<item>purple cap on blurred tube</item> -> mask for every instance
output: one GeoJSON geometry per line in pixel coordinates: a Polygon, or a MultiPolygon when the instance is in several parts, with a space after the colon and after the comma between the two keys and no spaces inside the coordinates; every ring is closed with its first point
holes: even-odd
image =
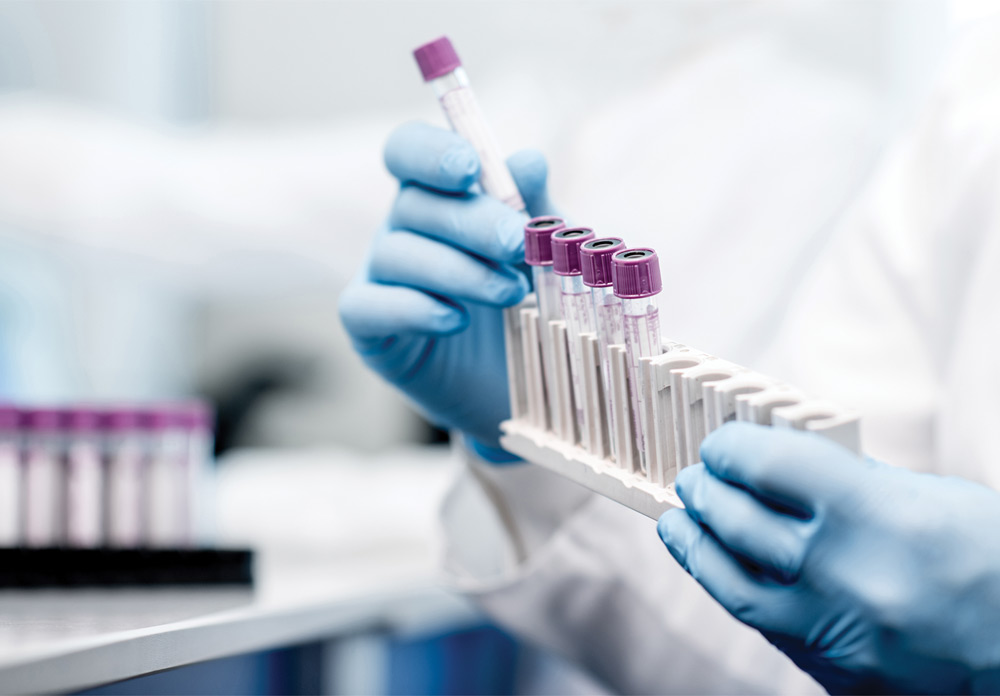
{"type": "Polygon", "coordinates": [[[553,272],[558,275],[564,276],[581,274],[580,248],[582,244],[595,238],[592,228],[580,227],[563,229],[553,234],[551,243],[553,263],[553,272]]]}
{"type": "Polygon", "coordinates": [[[649,297],[660,292],[662,288],[662,284],[658,258],[654,250],[646,248],[637,248],[620,251],[613,256],[612,267],[612,276],[615,295],[624,299],[632,299],[649,297]]]}
{"type": "Polygon", "coordinates": [[[18,429],[21,422],[20,409],[9,405],[2,405],[0,408],[0,430],[9,431],[18,429]]]}
{"type": "Polygon", "coordinates": [[[104,428],[110,431],[123,431],[134,430],[139,427],[139,413],[135,410],[125,407],[101,412],[101,421],[104,428]]]}
{"type": "Polygon", "coordinates": [[[553,261],[551,245],[552,234],[565,228],[565,222],[562,218],[555,216],[541,216],[529,220],[524,229],[525,235],[525,260],[528,265],[537,266],[545,266],[552,265],[553,261]]]}
{"type": "Polygon", "coordinates": [[[51,408],[34,408],[22,410],[22,423],[24,428],[28,430],[41,431],[55,431],[61,428],[64,422],[64,412],[51,408]]]}
{"type": "Polygon", "coordinates": [[[580,249],[580,260],[582,269],[583,283],[590,287],[608,287],[613,285],[612,274],[612,256],[616,253],[625,249],[624,241],[620,238],[609,237],[590,240],[584,243],[580,249]]]}
{"type": "Polygon", "coordinates": [[[67,411],[66,418],[68,428],[75,431],[81,431],[90,432],[100,430],[102,425],[100,414],[97,410],[90,408],[76,408],[67,411]]]}
{"type": "Polygon", "coordinates": [[[414,50],[414,56],[421,71],[424,81],[430,81],[449,73],[462,65],[448,37],[443,36],[435,40],[421,46],[414,50]]]}

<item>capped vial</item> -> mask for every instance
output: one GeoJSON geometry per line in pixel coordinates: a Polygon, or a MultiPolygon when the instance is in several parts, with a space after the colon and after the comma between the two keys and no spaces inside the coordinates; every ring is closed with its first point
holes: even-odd
{"type": "Polygon", "coordinates": [[[460,60],[449,39],[443,36],[416,49],[414,55],[425,81],[430,83],[453,130],[470,143],[478,154],[481,167],[480,183],[486,192],[516,210],[523,211],[526,207],[517,187],[508,169],[492,130],[488,127],[477,100],[469,85],[469,80],[460,60]]]}
{"type": "Polygon", "coordinates": [[[67,444],[66,448],[66,540],[71,547],[95,547],[104,544],[104,502],[105,482],[102,456],[101,425],[99,413],[91,408],[76,408],[68,411],[66,417],[67,444]]]}
{"type": "Polygon", "coordinates": [[[19,434],[21,418],[19,410],[11,406],[0,406],[0,546],[11,547],[19,545],[21,540],[21,518],[23,505],[22,496],[22,477],[20,457],[20,443],[19,434]]]}
{"type": "Polygon", "coordinates": [[[40,547],[61,545],[64,539],[63,495],[65,483],[62,452],[63,448],[63,413],[55,409],[43,408],[35,408],[22,411],[22,426],[24,430],[24,475],[25,505],[23,521],[24,539],[27,546],[40,547]]]}
{"type": "Polygon", "coordinates": [[[590,289],[592,320],[598,339],[605,404],[612,458],[618,462],[617,441],[613,415],[615,403],[610,381],[610,367],[609,346],[625,343],[623,324],[622,300],[614,294],[612,276],[612,258],[614,254],[625,249],[624,240],[616,237],[591,239],[581,246],[580,253],[583,283],[590,289]]]}
{"type": "Polygon", "coordinates": [[[138,412],[134,409],[122,408],[101,413],[102,427],[105,434],[105,449],[107,484],[107,542],[112,547],[136,547],[142,544],[145,529],[143,521],[146,502],[143,498],[147,455],[147,439],[141,426],[138,412]]]}
{"type": "Polygon", "coordinates": [[[537,298],[539,311],[542,359],[546,392],[548,396],[549,418],[553,431],[557,433],[562,432],[559,412],[555,407],[553,395],[557,393],[557,385],[555,372],[554,351],[550,338],[549,322],[562,319],[561,288],[559,278],[554,274],[551,238],[553,234],[565,228],[565,220],[556,216],[541,216],[529,220],[524,229],[525,235],[525,261],[531,267],[533,285],[537,298]]]}
{"type": "Polygon", "coordinates": [[[647,471],[645,452],[645,433],[643,427],[643,411],[645,405],[639,378],[640,358],[659,355],[661,351],[660,323],[656,297],[662,289],[662,283],[658,258],[654,250],[646,248],[634,248],[617,252],[612,258],[612,280],[615,295],[622,299],[623,320],[622,325],[624,332],[629,365],[629,376],[634,425],[642,470],[647,471]]]}
{"type": "Polygon", "coordinates": [[[585,418],[583,361],[579,337],[580,333],[594,332],[592,317],[590,291],[583,283],[580,255],[580,246],[595,237],[593,230],[585,227],[566,228],[554,233],[551,238],[553,271],[560,281],[562,314],[567,326],[574,411],[576,418],[575,429],[584,443],[590,443],[589,424],[585,418]]]}

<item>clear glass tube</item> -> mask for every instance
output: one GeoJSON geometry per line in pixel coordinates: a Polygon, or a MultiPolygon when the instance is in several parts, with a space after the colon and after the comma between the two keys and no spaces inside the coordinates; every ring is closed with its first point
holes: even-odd
{"type": "Polygon", "coordinates": [[[578,338],[579,334],[594,331],[593,315],[590,288],[584,285],[581,274],[558,276],[561,287],[561,302],[563,317],[566,322],[569,341],[570,367],[577,425],[577,429],[583,442],[589,442],[587,434],[583,432],[585,423],[584,413],[583,374],[583,359],[578,338]]]}
{"type": "Polygon", "coordinates": [[[551,265],[531,266],[534,287],[538,302],[541,334],[540,338],[545,385],[549,396],[548,402],[552,432],[562,433],[559,410],[554,407],[554,396],[558,390],[558,382],[556,378],[553,349],[548,328],[549,322],[562,319],[562,301],[559,277],[555,275],[551,265]]]}
{"type": "Polygon", "coordinates": [[[147,520],[147,541],[151,546],[176,547],[188,543],[187,506],[189,452],[186,431],[175,424],[155,429],[149,436],[150,448],[146,480],[147,520]]]}
{"type": "Polygon", "coordinates": [[[63,508],[62,493],[64,483],[61,450],[61,434],[55,430],[33,430],[26,433],[24,467],[25,489],[24,540],[27,546],[39,547],[59,545],[63,540],[62,530],[63,526],[62,513],[63,508]]]}
{"type": "Polygon", "coordinates": [[[120,429],[110,433],[107,442],[107,528],[109,545],[120,547],[135,547],[141,544],[144,532],[142,520],[144,505],[142,497],[146,451],[144,435],[136,429],[120,429]]]}
{"type": "Polygon", "coordinates": [[[104,478],[99,435],[95,432],[72,432],[67,445],[67,491],[66,510],[67,520],[66,531],[68,544],[77,547],[95,547],[103,544],[103,508],[104,478]]]}
{"type": "Polygon", "coordinates": [[[458,67],[453,71],[430,81],[431,85],[453,130],[469,142],[479,155],[481,169],[480,183],[486,192],[516,210],[523,211],[526,207],[517,187],[507,167],[494,133],[487,124],[464,69],[458,67]]]}
{"type": "Polygon", "coordinates": [[[606,415],[611,444],[610,449],[613,460],[618,461],[617,444],[614,415],[614,392],[611,388],[609,346],[625,343],[622,299],[614,295],[613,286],[591,287],[593,322],[598,338],[605,402],[607,408],[606,415]]]}
{"type": "Polygon", "coordinates": [[[21,511],[22,513],[20,447],[16,429],[5,429],[0,432],[0,546],[7,547],[17,546],[20,542],[21,511]]]}
{"type": "Polygon", "coordinates": [[[647,470],[645,454],[645,435],[642,425],[642,415],[645,405],[639,379],[640,358],[658,355],[661,351],[661,341],[659,315],[656,295],[647,297],[622,299],[623,325],[629,362],[629,374],[633,412],[633,421],[642,469],[647,470]]]}

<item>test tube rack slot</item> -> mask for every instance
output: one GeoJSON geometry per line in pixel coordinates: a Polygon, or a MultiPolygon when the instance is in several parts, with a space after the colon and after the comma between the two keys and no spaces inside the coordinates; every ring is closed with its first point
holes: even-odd
{"type": "Polygon", "coordinates": [[[624,345],[609,345],[606,382],[598,343],[593,332],[569,337],[564,321],[552,321],[543,328],[535,296],[530,294],[522,303],[505,311],[508,375],[512,418],[501,423],[501,445],[508,451],[654,519],[668,509],[683,506],[673,486],[678,471],[699,461],[699,447],[706,436],[726,422],[736,420],[818,433],[859,455],[861,450],[859,414],[828,402],[811,398],[786,383],[677,342],[663,341],[659,355],[639,359],[637,385],[631,385],[627,350],[624,345]],[[582,360],[583,422],[577,422],[567,358],[570,340],[579,341],[582,360]],[[636,437],[631,396],[634,387],[642,390],[640,422],[644,436],[641,446],[636,437]],[[542,340],[550,341],[556,378],[546,382],[542,340]]]}

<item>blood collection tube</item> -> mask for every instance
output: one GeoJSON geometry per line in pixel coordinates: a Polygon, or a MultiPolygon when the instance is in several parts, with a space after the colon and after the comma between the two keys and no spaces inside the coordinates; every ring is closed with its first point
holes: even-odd
{"type": "Polygon", "coordinates": [[[66,415],[67,441],[66,446],[66,540],[68,545],[78,547],[95,547],[103,544],[104,506],[104,475],[102,461],[99,414],[91,409],[81,408],[68,411],[66,415]]]}
{"type": "Polygon", "coordinates": [[[144,502],[142,498],[146,451],[143,432],[140,427],[138,411],[123,408],[101,414],[105,432],[107,523],[107,537],[109,545],[120,547],[135,547],[141,544],[143,537],[143,516],[144,502]]]}
{"type": "Polygon", "coordinates": [[[612,458],[618,460],[614,413],[614,397],[610,382],[609,346],[625,343],[623,321],[622,300],[614,294],[612,275],[612,256],[626,247],[621,238],[596,238],[586,242],[580,248],[580,255],[583,285],[590,287],[594,329],[597,333],[608,428],[610,437],[612,458]]]}
{"type": "Polygon", "coordinates": [[[533,286],[537,297],[540,323],[540,336],[545,385],[548,394],[549,416],[553,431],[557,433],[561,432],[559,410],[555,407],[553,395],[557,393],[557,384],[554,361],[554,353],[548,328],[550,321],[562,319],[561,287],[559,277],[554,274],[551,239],[553,234],[565,228],[565,223],[562,218],[554,216],[543,216],[531,219],[525,226],[525,261],[531,267],[533,286]]]}
{"type": "Polygon", "coordinates": [[[658,257],[652,249],[636,248],[619,251],[612,258],[612,271],[614,294],[622,299],[623,325],[628,356],[631,398],[633,409],[633,420],[642,469],[646,472],[645,451],[645,434],[642,426],[644,401],[639,381],[640,358],[658,355],[661,351],[661,337],[656,296],[662,288],[658,257]]]}
{"type": "Polygon", "coordinates": [[[24,429],[24,482],[25,486],[24,541],[26,545],[36,547],[47,547],[61,544],[64,538],[62,532],[64,527],[63,510],[64,473],[62,451],[62,412],[53,409],[37,408],[22,412],[22,425],[24,429]]]}
{"type": "Polygon", "coordinates": [[[460,60],[448,37],[441,37],[416,49],[414,55],[425,81],[430,83],[453,130],[470,143],[479,155],[481,169],[480,182],[485,192],[519,211],[525,210],[525,204],[507,167],[494,134],[487,124],[460,60]]]}
{"type": "Polygon", "coordinates": [[[21,539],[22,489],[21,483],[22,475],[21,470],[19,434],[20,414],[18,409],[8,406],[0,406],[0,547],[12,547],[18,545],[21,539]]]}
{"type": "Polygon", "coordinates": [[[593,230],[585,227],[573,227],[560,230],[552,235],[551,241],[553,264],[552,268],[560,283],[562,313],[567,326],[572,384],[577,426],[576,430],[584,443],[589,443],[589,435],[585,431],[587,424],[584,414],[583,373],[583,357],[579,341],[579,334],[594,331],[590,290],[583,283],[580,253],[580,245],[595,238],[593,230]]]}
{"type": "Polygon", "coordinates": [[[144,411],[140,417],[140,423],[145,433],[148,450],[144,486],[146,543],[151,546],[166,547],[176,547],[188,543],[187,532],[187,506],[189,453],[188,448],[188,433],[183,412],[177,407],[161,407],[144,411]]]}

